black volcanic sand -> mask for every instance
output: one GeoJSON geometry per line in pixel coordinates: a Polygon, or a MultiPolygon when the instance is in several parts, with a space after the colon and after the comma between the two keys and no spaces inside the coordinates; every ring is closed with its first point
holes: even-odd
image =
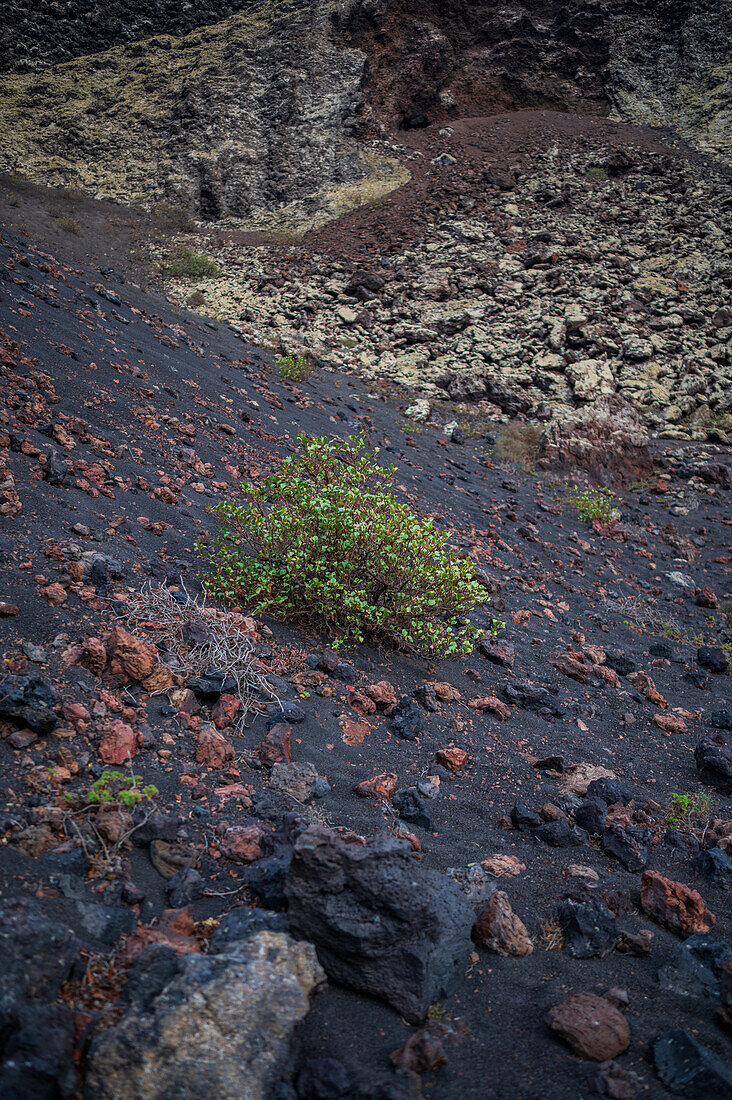
{"type": "MultiPolygon", "coordinates": [[[[649,1043],[660,1030],[683,1027],[724,1058],[730,1048],[713,1020],[714,1002],[662,993],[656,976],[680,941],[634,911],[620,919],[627,929],[653,928],[652,956],[573,960],[565,950],[547,950],[541,933],[570,882],[561,872],[569,863],[585,863],[629,890],[637,906],[640,879],[592,846],[555,850],[497,823],[518,798],[536,810],[556,795],[559,780],[532,767],[532,759],[558,751],[568,764],[583,761],[610,768],[637,792],[637,805],[698,789],[692,749],[708,727],[706,713],[731,701],[730,677],[716,675],[699,688],[683,677],[695,667],[695,645],[674,639],[672,660],[653,660],[648,647],[660,639],[630,626],[628,604],[638,600],[716,645],[724,638],[724,616],[699,607],[665,575],[677,569],[723,596],[730,588],[730,493],[716,486],[701,492],[674,478],[665,496],[641,487],[619,492],[627,541],[617,542],[591,530],[562,499],[563,484],[520,468],[493,468],[485,439],[450,445],[431,427],[407,437],[402,415],[406,400],[323,370],[299,388],[282,384],[269,355],[246,346],[230,328],[176,309],[113,273],[64,266],[17,232],[0,238],[0,335],[5,372],[2,376],[4,418],[0,433],[12,433],[7,461],[24,509],[16,518],[1,518],[0,598],[19,604],[20,615],[0,621],[4,657],[17,657],[22,640],[47,647],[48,664],[36,668],[58,685],[64,699],[92,704],[104,684],[79,667],[60,672],[51,640],[62,631],[73,644],[87,634],[103,635],[117,616],[113,600],[101,596],[87,604],[70,591],[65,607],[50,608],[34,577],[58,578],[45,549],[73,541],[116,557],[126,569],[116,591],[139,589],[152,561],[184,562],[188,590],[201,590],[194,541],[213,526],[206,509],[223,495],[211,483],[236,483],[222,463],[257,476],[291,449],[298,431],[345,435],[366,427],[384,460],[397,464],[397,492],[452,531],[455,546],[470,551],[502,586],[490,605],[474,615],[479,626],[499,614],[516,649],[515,676],[549,688],[563,716],[550,722],[518,707],[504,724],[463,705],[477,695],[498,694],[513,675],[479,656],[437,665],[367,648],[348,653],[365,683],[386,679],[405,694],[428,680],[450,681],[463,700],[425,717],[425,732],[416,743],[392,735],[388,719],[372,717],[373,732],[356,748],[344,744],[337,717],[349,711],[343,683],[331,681],[333,695],[302,698],[307,720],[293,729],[293,760],[312,761],[333,789],[316,807],[329,821],[367,835],[393,824],[392,814],[352,793],[355,782],[392,770],[403,787],[423,776],[437,749],[454,743],[470,753],[470,766],[429,804],[434,829],[419,833],[425,868],[465,867],[495,853],[515,854],[527,867],[519,877],[500,881],[537,945],[530,958],[506,959],[483,952],[439,1009],[459,1033],[447,1048],[449,1064],[421,1082],[425,1096],[546,1100],[590,1095],[596,1068],[575,1058],[555,1040],[542,1020],[548,1008],[575,992],[626,988],[632,1043],[620,1063],[644,1076],[643,1096],[665,1096],[649,1062],[649,1043]],[[651,675],[670,706],[698,712],[685,735],[667,736],[651,722],[658,710],[621,679],[621,689],[565,679],[548,664],[581,630],[589,644],[620,649],[651,675]],[[112,446],[78,440],[68,459],[107,462],[109,495],[91,496],[70,477],[63,489],[42,481],[34,450],[61,450],[42,429],[63,416],[84,418],[91,436],[112,446]],[[176,506],[152,496],[162,474],[178,475],[184,445],[213,467],[203,494],[185,487],[176,506]],[[59,401],[33,412],[21,383],[36,369],[50,376],[59,401]],[[683,561],[659,535],[670,522],[695,545],[696,561],[683,561]],[[160,536],[139,525],[139,517],[168,525],[160,536]],[[71,528],[86,524],[95,537],[79,538],[71,528]],[[688,515],[671,515],[669,505],[688,506],[688,515]],[[98,287],[120,297],[119,305],[100,295],[98,287]],[[513,623],[517,611],[530,611],[527,621],[513,623]],[[478,670],[480,684],[465,676],[466,669],[478,670]]],[[[332,986],[319,996],[297,1035],[297,1056],[342,1058],[360,1081],[390,1073],[388,1055],[413,1032],[395,1012],[377,1001],[332,986]]],[[[137,752],[134,768],[161,790],[161,808],[184,815],[190,844],[201,844],[223,820],[233,825],[246,814],[213,793],[223,778],[195,764],[194,737],[161,715],[161,699],[145,698],[154,747],[137,752]],[[194,801],[180,778],[185,768],[207,787],[208,798],[194,801]],[[157,755],[165,732],[175,739],[169,761],[157,755]],[[193,816],[202,803],[211,810],[208,820],[193,816]]],[[[73,921],[74,899],[52,884],[42,864],[12,847],[2,850],[2,897],[30,893],[56,918],[73,921]]],[[[25,822],[31,793],[23,777],[36,763],[53,764],[57,742],[43,739],[18,753],[1,741],[4,815],[25,822]]],[[[717,919],[715,935],[730,937],[730,896],[699,880],[692,866],[659,843],[648,866],[699,890],[717,919]]],[[[204,858],[200,865],[208,887],[226,897],[205,897],[191,906],[196,919],[220,915],[235,905],[241,868],[204,858]]],[[[293,672],[328,642],[265,619],[276,655],[291,654],[293,672]]],[[[147,923],[165,908],[163,884],[142,850],[132,851],[130,877],[148,893],[139,918],[147,923]]],[[[265,728],[261,716],[233,743],[238,750],[257,746],[265,728]]],[[[267,774],[241,766],[241,781],[263,792],[267,774]]],[[[716,817],[732,817],[730,800],[711,792],[716,817]]],[[[78,753],[90,746],[79,737],[66,745],[78,753]]],[[[721,448],[706,448],[719,461],[730,461],[721,448]]],[[[107,948],[87,935],[91,950],[107,948]]],[[[101,897],[116,899],[114,884],[101,897]]]]}

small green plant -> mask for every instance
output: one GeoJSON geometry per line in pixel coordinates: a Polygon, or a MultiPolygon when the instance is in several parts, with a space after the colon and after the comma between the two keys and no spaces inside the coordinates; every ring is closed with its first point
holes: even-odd
{"type": "Polygon", "coordinates": [[[475,579],[475,563],[454,557],[447,548],[447,536],[396,499],[390,489],[395,467],[381,468],[361,437],[346,441],[300,435],[298,452],[285,460],[278,471],[260,484],[243,485],[245,503],[223,502],[213,509],[219,529],[208,547],[200,546],[210,565],[207,589],[228,599],[246,601],[259,613],[265,612],[306,625],[323,627],[336,634],[336,644],[380,640],[419,654],[446,656],[470,652],[480,634],[464,617],[478,604],[487,602],[487,593],[475,579]]]}
{"type": "Polygon", "coordinates": [[[314,368],[305,356],[296,356],[293,354],[289,354],[277,360],[276,365],[281,376],[284,380],[292,382],[301,382],[307,380],[313,372],[314,368]]]}
{"type": "Polygon", "coordinates": [[[600,182],[608,179],[607,171],[603,168],[599,166],[594,166],[587,169],[585,173],[586,178],[592,180],[600,182]]]}
{"type": "Polygon", "coordinates": [[[665,821],[668,826],[695,836],[698,841],[702,842],[710,821],[712,806],[710,796],[701,790],[691,795],[672,793],[670,803],[666,813],[665,821]]]}
{"type": "Polygon", "coordinates": [[[607,489],[594,490],[590,489],[583,490],[575,485],[567,497],[568,501],[575,509],[579,517],[586,522],[591,523],[595,521],[608,524],[613,522],[617,517],[617,513],[614,494],[607,489]]]}
{"type": "Polygon", "coordinates": [[[136,775],[129,775],[116,771],[104,773],[100,778],[93,783],[86,797],[87,803],[93,803],[111,806],[118,804],[128,809],[145,802],[149,802],[159,793],[156,787],[150,785],[143,787],[138,786],[142,781],[142,776],[136,775]]]}
{"type": "Polygon", "coordinates": [[[189,279],[196,279],[219,278],[223,274],[220,266],[211,258],[184,245],[178,245],[174,250],[165,268],[166,274],[172,278],[189,279]]]}

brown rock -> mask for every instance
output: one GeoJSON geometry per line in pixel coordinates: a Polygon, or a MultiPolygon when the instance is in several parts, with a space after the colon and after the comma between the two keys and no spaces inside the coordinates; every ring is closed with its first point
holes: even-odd
{"type": "Polygon", "coordinates": [[[151,676],[158,664],[158,656],[155,648],[134,636],[120,626],[115,626],[108,636],[106,644],[110,670],[113,675],[126,677],[141,682],[151,676]]]}
{"type": "Polygon", "coordinates": [[[343,715],[338,721],[338,723],[342,731],[342,741],[349,746],[355,746],[361,744],[372,731],[371,725],[365,721],[354,721],[343,715]]]}
{"type": "Polygon", "coordinates": [[[273,829],[267,822],[256,822],[247,826],[233,826],[227,829],[221,839],[220,848],[222,856],[233,861],[243,863],[252,863],[263,856],[263,842],[273,829]]]}
{"type": "Polygon", "coordinates": [[[221,770],[234,759],[235,752],[233,747],[217,730],[210,726],[205,726],[198,733],[196,737],[197,746],[196,762],[212,769],[221,770]]]}
{"type": "Polygon", "coordinates": [[[115,719],[107,724],[103,731],[99,749],[100,757],[105,764],[116,765],[122,765],[134,758],[138,742],[138,734],[131,726],[119,719],[115,719]]]}
{"type": "Polygon", "coordinates": [[[375,704],[376,709],[390,715],[397,701],[395,690],[387,681],[381,681],[370,685],[364,689],[364,694],[375,704]]]}
{"type": "Polygon", "coordinates": [[[442,1043],[444,1039],[454,1035],[454,1028],[442,1021],[436,1020],[430,1022],[410,1036],[401,1048],[391,1053],[390,1060],[397,1069],[417,1074],[433,1071],[448,1062],[442,1043]]]}
{"type": "Polygon", "coordinates": [[[102,641],[96,637],[87,637],[83,644],[81,657],[79,663],[97,676],[101,676],[107,664],[107,655],[106,648],[102,641]]]}
{"type": "Polygon", "coordinates": [[[653,716],[653,723],[668,734],[684,734],[688,732],[688,728],[685,722],[679,715],[670,714],[657,714],[653,716]]]}
{"type": "Polygon", "coordinates": [[[549,661],[549,664],[562,674],[583,684],[586,682],[589,669],[585,664],[566,653],[562,653],[557,657],[549,661]]]}
{"type": "Polygon", "coordinates": [[[51,606],[58,606],[66,602],[67,598],[67,592],[57,581],[42,588],[41,593],[51,606]]]}
{"type": "Polygon", "coordinates": [[[715,609],[719,607],[719,600],[717,596],[708,584],[704,584],[700,592],[697,596],[695,601],[698,606],[710,609],[715,609]]]}
{"type": "Polygon", "coordinates": [[[500,854],[488,857],[481,861],[481,866],[487,871],[497,877],[508,877],[517,876],[526,869],[526,865],[520,861],[517,857],[500,854]]]}
{"type": "Polygon", "coordinates": [[[348,701],[350,706],[358,713],[365,717],[376,713],[376,703],[364,693],[351,689],[348,691],[348,701]]]}
{"type": "Polygon", "coordinates": [[[464,768],[468,760],[468,754],[463,750],[457,747],[450,747],[445,749],[441,749],[436,752],[435,757],[436,763],[455,773],[461,772],[464,768]]]}
{"type": "Polygon", "coordinates": [[[608,769],[598,766],[594,766],[586,762],[582,762],[567,768],[561,782],[561,789],[570,791],[580,796],[586,795],[589,784],[596,779],[603,778],[615,778],[615,773],[608,769]]]}
{"type": "Polygon", "coordinates": [[[398,782],[398,776],[394,773],[383,773],[369,780],[362,781],[354,787],[355,793],[360,797],[381,800],[391,800],[395,792],[398,782]]]}
{"type": "Polygon", "coordinates": [[[212,709],[212,716],[214,723],[219,730],[232,725],[234,719],[240,708],[240,701],[238,697],[230,694],[222,694],[212,709]]]}
{"type": "Polygon", "coordinates": [[[699,932],[710,933],[716,922],[716,916],[709,911],[698,892],[680,883],[666,878],[655,871],[644,871],[641,880],[641,907],[644,913],[658,923],[685,938],[699,932]]]}
{"type": "Polygon", "coordinates": [[[260,762],[267,767],[272,767],[275,763],[286,762],[291,762],[291,741],[292,727],[286,723],[276,723],[267,733],[264,739],[256,749],[260,762]]]}
{"type": "Polygon", "coordinates": [[[533,944],[523,923],[513,911],[504,891],[495,891],[472,930],[472,938],[479,946],[503,956],[522,957],[530,955],[534,951],[533,944]]]}
{"type": "Polygon", "coordinates": [[[0,601],[0,617],[11,617],[19,614],[19,607],[15,604],[4,601],[0,601]]]}
{"type": "Polygon", "coordinates": [[[442,702],[451,703],[459,700],[462,697],[460,691],[451,684],[447,682],[432,682],[427,685],[432,688],[436,698],[442,702]]]}
{"type": "Polygon", "coordinates": [[[659,693],[652,678],[646,673],[642,671],[638,671],[629,675],[628,680],[642,695],[655,705],[662,709],[666,708],[668,704],[664,697],[659,693]]]}
{"type": "Polygon", "coordinates": [[[158,694],[170,689],[173,685],[173,678],[171,670],[161,664],[157,664],[151,675],[147,677],[142,681],[142,685],[146,691],[152,694],[158,694]]]}
{"type": "Polygon", "coordinates": [[[546,1019],[548,1026],[580,1057],[601,1062],[614,1058],[627,1049],[630,1042],[630,1029],[627,1021],[620,1011],[603,998],[591,993],[577,993],[561,1004],[550,1009],[546,1019]]]}
{"type": "Polygon", "coordinates": [[[469,702],[469,706],[481,712],[488,711],[495,715],[501,721],[506,721],[511,715],[511,710],[509,706],[493,695],[477,697],[469,702]]]}
{"type": "Polygon", "coordinates": [[[198,861],[196,854],[193,849],[178,841],[168,841],[161,839],[152,841],[150,848],[150,858],[153,865],[158,872],[164,879],[169,880],[182,868],[195,867],[198,861]]]}

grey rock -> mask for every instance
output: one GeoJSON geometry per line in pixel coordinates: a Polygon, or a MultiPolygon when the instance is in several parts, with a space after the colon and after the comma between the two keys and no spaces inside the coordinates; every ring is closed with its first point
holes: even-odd
{"type": "Polygon", "coordinates": [[[319,958],[329,976],[335,981],[386,1000],[412,1023],[422,1022],[431,1003],[445,994],[460,976],[469,947],[473,913],[459,886],[446,876],[417,867],[407,843],[386,834],[363,840],[341,836],[323,827],[311,826],[298,838],[286,886],[292,933],[309,937],[317,946],[319,958]]]}
{"type": "Polygon", "coordinates": [[[151,998],[139,998],[117,1024],[96,1036],[89,1052],[85,1100],[159,1100],[163,1097],[192,1100],[215,1095],[218,1100],[264,1100],[288,1057],[292,1031],[309,1011],[310,997],[323,983],[324,975],[311,944],[294,941],[283,933],[263,931],[242,942],[227,954],[210,956],[189,955],[179,959],[174,976],[151,998]]]}
{"type": "Polygon", "coordinates": [[[676,948],[669,963],[660,969],[658,976],[661,988],[686,996],[698,996],[717,997],[721,990],[721,978],[722,968],[726,960],[732,956],[732,948],[721,940],[704,933],[696,933],[676,948]]]}
{"type": "Polygon", "coordinates": [[[732,1090],[732,1065],[724,1061],[710,1050],[699,1043],[683,1030],[675,1029],[658,1035],[653,1044],[653,1053],[657,1073],[664,1085],[675,1094],[707,1100],[727,1100],[732,1090]]]}

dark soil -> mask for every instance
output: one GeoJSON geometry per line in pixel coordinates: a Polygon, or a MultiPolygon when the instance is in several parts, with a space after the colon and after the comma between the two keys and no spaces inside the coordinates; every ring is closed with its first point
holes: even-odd
{"type": "MultiPolygon", "coordinates": [[[[237,475],[258,477],[292,449],[298,431],[344,436],[365,428],[384,460],[397,464],[397,492],[423,513],[432,515],[495,581],[493,602],[474,615],[479,627],[499,616],[516,651],[513,673],[479,656],[434,666],[417,659],[364,647],[348,654],[364,684],[385,679],[407,696],[427,681],[448,681],[462,698],[425,716],[425,732],[413,743],[394,736],[389,719],[373,715],[371,733],[355,748],[344,743],[339,716],[357,719],[338,680],[300,700],[307,719],[293,731],[293,760],[313,762],[332,789],[307,815],[367,835],[396,824],[390,808],[355,796],[354,784],[383,772],[397,772],[401,788],[424,777],[437,749],[455,744],[469,753],[470,765],[429,803],[433,828],[418,832],[423,865],[441,870],[466,867],[498,852],[519,857],[526,871],[501,883],[536,945],[527,959],[475,954],[458,989],[434,1010],[457,1028],[445,1068],[421,1080],[425,1096],[545,1100],[591,1095],[596,1068],[562,1048],[544,1023],[545,1011],[575,992],[626,989],[632,1043],[621,1064],[643,1076],[645,1097],[665,1096],[649,1060],[649,1043],[660,1031],[679,1026],[724,1057],[727,1043],[714,1021],[715,1002],[663,992],[656,976],[680,941],[639,914],[639,874],[628,872],[593,844],[555,850],[506,825],[506,816],[517,799],[536,810],[557,798],[560,778],[532,766],[549,755],[609,768],[632,787],[637,809],[648,805],[658,841],[670,795],[698,790],[693,751],[713,709],[731,705],[731,677],[702,673],[695,660],[698,644],[729,645],[732,636],[722,611],[697,606],[694,595],[707,584],[722,602],[730,597],[730,491],[718,482],[690,481],[684,460],[731,464],[724,447],[652,447],[658,471],[649,482],[619,493],[621,520],[616,530],[592,529],[565,500],[567,484],[525,468],[496,466],[484,433],[456,446],[429,428],[407,434],[400,395],[322,370],[300,387],[282,384],[270,354],[245,346],[232,329],[170,306],[128,254],[138,231],[137,215],[84,199],[50,213],[38,190],[7,186],[13,199],[0,240],[0,458],[12,474],[23,511],[1,519],[0,599],[18,605],[19,614],[0,620],[0,645],[7,668],[37,672],[55,684],[64,700],[93,706],[105,684],[78,666],[62,668],[64,650],[89,635],[104,636],[156,563],[176,563],[191,594],[200,591],[201,565],[193,544],[213,526],[207,508],[236,489],[237,475]],[[558,902],[573,880],[564,873],[570,863],[584,863],[630,893],[631,909],[619,919],[626,929],[653,928],[653,950],[649,958],[572,959],[565,949],[550,949],[558,902]],[[565,678],[548,661],[579,644],[578,633],[591,645],[619,650],[651,676],[669,708],[689,712],[687,734],[667,734],[651,721],[660,711],[621,676],[620,687],[565,678]],[[51,607],[40,589],[64,577],[56,550],[72,543],[113,556],[125,572],[107,592],[72,583],[63,606],[51,607]],[[475,696],[496,694],[517,678],[548,688],[561,716],[539,715],[515,706],[506,723],[467,705],[475,696]],[[39,458],[55,451],[78,465],[61,486],[44,481],[39,458]],[[165,476],[187,480],[173,505],[152,494],[165,476]],[[180,454],[190,446],[211,472],[193,474],[180,454]],[[34,665],[23,655],[22,642],[44,647],[46,662],[34,665]],[[53,438],[53,426],[65,426],[76,446],[67,453],[53,438]],[[80,221],[79,235],[55,224],[61,214],[80,221]],[[686,590],[667,577],[676,571],[692,578],[686,590]],[[649,652],[661,640],[669,643],[668,658],[649,652]],[[101,485],[83,467],[104,466],[101,485]]],[[[223,822],[234,824],[248,815],[214,790],[230,780],[195,763],[195,738],[164,712],[165,701],[130,685],[117,693],[151,732],[134,768],[160,789],[160,809],[181,814],[209,894],[191,905],[197,921],[251,901],[239,866],[209,856],[223,822]]],[[[55,918],[75,923],[79,897],[120,907],[118,882],[54,882],[43,860],[20,852],[15,839],[45,801],[28,782],[40,765],[80,763],[67,788],[88,787],[98,766],[98,718],[85,733],[63,742],[44,736],[22,749],[0,741],[4,780],[1,897],[30,894],[55,918]]],[[[319,996],[298,1035],[298,1058],[335,1057],[346,1063],[358,1081],[389,1072],[389,1054],[413,1032],[395,1012],[374,1000],[332,986],[319,996]]],[[[384,207],[322,230],[307,243],[314,250],[339,249],[353,262],[374,249],[388,223],[392,237],[417,231],[416,209],[429,192],[429,172],[384,207]]],[[[566,127],[561,117],[538,111],[511,128],[498,118],[459,124],[465,157],[501,147],[500,163],[518,162],[540,132],[545,141],[566,127]]],[[[700,879],[691,864],[659,841],[647,866],[698,890],[717,918],[715,934],[724,940],[732,929],[729,894],[700,879]]],[[[331,641],[265,619],[274,656],[290,676],[331,641]]],[[[165,909],[164,883],[142,848],[129,852],[129,878],[147,894],[136,915],[147,924],[165,909]]],[[[224,731],[239,754],[261,742],[265,727],[261,715],[240,736],[224,731]]],[[[237,758],[240,780],[265,793],[268,776],[237,758]]],[[[714,818],[732,818],[730,799],[710,790],[714,818]]],[[[93,952],[111,950],[87,930],[76,928],[93,952]]],[[[574,140],[584,140],[598,123],[573,122],[574,140]]],[[[613,141],[614,128],[604,124],[603,140],[613,141]]]]}

